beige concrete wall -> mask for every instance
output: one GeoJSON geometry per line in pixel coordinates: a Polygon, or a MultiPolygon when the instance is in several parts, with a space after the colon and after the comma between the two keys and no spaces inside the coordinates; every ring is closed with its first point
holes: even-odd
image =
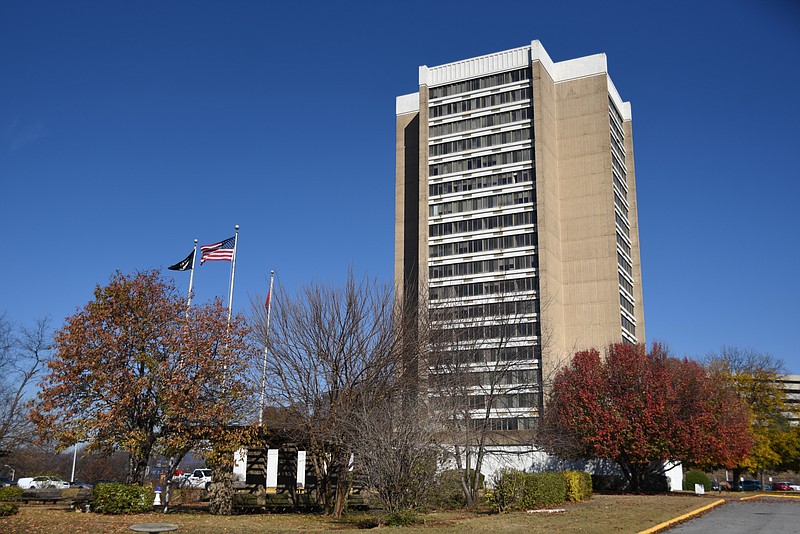
{"type": "Polygon", "coordinates": [[[593,347],[601,349],[609,343],[621,341],[617,257],[608,100],[607,76],[603,74],[557,83],[559,119],[558,130],[562,249],[562,268],[565,329],[564,335],[567,349],[573,352],[593,347]]]}
{"type": "MultiPolygon", "coordinates": [[[[608,82],[605,74],[554,83],[540,63],[535,61],[533,68],[534,119],[539,277],[543,345],[542,368],[545,387],[559,367],[568,361],[575,352],[592,347],[602,350],[610,343],[622,341],[620,317],[618,272],[608,100],[608,82]]],[[[632,252],[636,304],[637,338],[644,341],[644,324],[632,136],[629,120],[625,125],[632,252]]]]}
{"type": "Polygon", "coordinates": [[[429,112],[428,108],[429,102],[429,91],[427,86],[421,85],[419,89],[420,101],[420,116],[418,166],[420,179],[418,185],[418,210],[419,214],[418,227],[419,240],[418,245],[419,277],[419,302],[427,302],[429,248],[428,243],[429,234],[428,215],[428,199],[429,195],[428,174],[428,143],[429,133],[428,124],[429,112]]]}
{"type": "Polygon", "coordinates": [[[417,190],[419,182],[418,148],[419,138],[419,113],[406,113],[396,117],[396,177],[395,200],[395,247],[394,270],[398,301],[402,301],[405,288],[412,287],[416,288],[417,254],[418,243],[417,226],[417,190]]]}
{"type": "Polygon", "coordinates": [[[542,378],[545,385],[552,380],[554,372],[566,358],[564,331],[564,309],[562,284],[560,188],[558,162],[559,155],[556,87],[551,77],[538,61],[532,64],[534,154],[538,243],[537,247],[542,346],[542,378]]]}

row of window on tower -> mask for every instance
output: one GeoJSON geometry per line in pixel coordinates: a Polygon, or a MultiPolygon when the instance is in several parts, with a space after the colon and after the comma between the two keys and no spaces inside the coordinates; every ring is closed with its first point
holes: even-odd
{"type": "Polygon", "coordinates": [[[433,197],[446,194],[461,193],[488,188],[528,182],[532,181],[532,169],[523,169],[518,171],[498,173],[452,180],[446,182],[434,183],[429,185],[429,196],[433,197]]]}
{"type": "Polygon", "coordinates": [[[480,156],[461,159],[435,164],[429,165],[429,177],[477,170],[496,166],[527,162],[533,162],[533,152],[529,147],[525,149],[496,153],[480,156]]]}
{"type": "Polygon", "coordinates": [[[429,205],[429,216],[435,216],[489,209],[532,203],[536,197],[532,188],[521,191],[510,193],[457,200],[429,205]]]}
{"type": "Polygon", "coordinates": [[[524,128],[514,130],[480,136],[476,136],[458,140],[435,144],[429,146],[429,156],[434,157],[473,150],[483,149],[495,146],[531,140],[531,128],[524,128]]]}
{"type": "Polygon", "coordinates": [[[439,367],[451,368],[463,365],[500,362],[539,361],[539,354],[538,345],[528,343],[523,346],[509,346],[505,344],[501,347],[481,348],[473,347],[460,347],[456,349],[438,352],[433,359],[439,367]]]}
{"type": "Polygon", "coordinates": [[[524,269],[531,269],[535,267],[535,258],[533,254],[528,255],[486,260],[435,265],[429,267],[429,278],[434,279],[458,276],[465,276],[489,273],[493,273],[524,269]]]}
{"type": "Polygon", "coordinates": [[[518,89],[514,89],[509,91],[442,104],[429,106],[429,118],[433,119],[450,115],[464,113],[486,108],[508,104],[522,101],[529,100],[531,95],[531,91],[529,87],[518,89]]]}
{"type": "Polygon", "coordinates": [[[463,233],[483,231],[488,231],[496,229],[530,225],[534,223],[534,213],[531,209],[526,211],[517,213],[502,215],[496,215],[472,219],[468,219],[434,224],[429,225],[429,238],[437,237],[463,233]]]}
{"type": "Polygon", "coordinates": [[[500,319],[496,324],[464,326],[460,326],[455,328],[439,328],[436,332],[436,336],[438,341],[450,344],[456,346],[461,343],[478,341],[479,340],[498,340],[507,341],[513,338],[526,337],[533,337],[537,335],[536,325],[531,322],[518,322],[500,319]]]}
{"type": "Polygon", "coordinates": [[[532,277],[521,278],[505,280],[479,282],[441,286],[432,286],[429,290],[429,297],[431,301],[439,301],[460,298],[472,297],[488,295],[506,296],[515,293],[536,291],[536,279],[532,277]]]}
{"type": "Polygon", "coordinates": [[[535,242],[534,232],[528,232],[520,234],[455,242],[429,246],[429,257],[433,258],[464,254],[470,254],[498,250],[533,246],[535,242]]]}
{"type": "Polygon", "coordinates": [[[537,381],[538,369],[494,369],[487,371],[475,371],[463,369],[456,373],[450,368],[429,368],[429,386],[436,392],[445,392],[449,389],[467,387],[492,387],[513,385],[519,387],[534,387],[537,381]]]}
{"type": "Polygon", "coordinates": [[[501,126],[523,121],[528,121],[532,114],[530,106],[519,109],[512,110],[459,120],[429,126],[429,138],[434,138],[442,136],[457,134],[469,131],[501,126]]]}
{"type": "Polygon", "coordinates": [[[430,88],[429,93],[429,98],[433,99],[445,97],[467,92],[475,91],[512,83],[516,83],[530,78],[530,70],[526,68],[486,76],[430,88]]]}

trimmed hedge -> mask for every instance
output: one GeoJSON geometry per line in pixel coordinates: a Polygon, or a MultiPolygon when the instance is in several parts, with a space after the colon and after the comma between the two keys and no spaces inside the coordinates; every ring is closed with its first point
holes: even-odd
{"type": "Polygon", "coordinates": [[[120,483],[99,483],[93,488],[91,496],[91,505],[94,512],[109,514],[144,513],[153,511],[154,491],[152,487],[133,486],[120,483]]]}
{"type": "Polygon", "coordinates": [[[0,488],[0,517],[12,515],[18,513],[19,506],[17,502],[22,496],[24,492],[21,488],[14,486],[0,488]]]}
{"type": "Polygon", "coordinates": [[[576,472],[559,472],[525,473],[521,471],[510,469],[505,469],[496,474],[494,480],[494,489],[486,496],[499,512],[514,510],[530,509],[564,503],[568,501],[575,502],[590,497],[592,493],[591,478],[588,473],[576,472]]]}
{"type": "Polygon", "coordinates": [[[567,471],[562,473],[564,477],[566,485],[566,500],[569,502],[578,502],[591,497],[593,492],[591,474],[581,471],[567,471]]]}
{"type": "Polygon", "coordinates": [[[0,502],[12,502],[20,500],[24,492],[24,490],[16,486],[9,486],[0,488],[0,502]]]}
{"type": "Polygon", "coordinates": [[[691,491],[695,491],[695,484],[699,484],[703,485],[706,492],[711,491],[711,482],[707,475],[701,471],[697,470],[691,470],[686,473],[683,482],[683,490],[691,491]]]}

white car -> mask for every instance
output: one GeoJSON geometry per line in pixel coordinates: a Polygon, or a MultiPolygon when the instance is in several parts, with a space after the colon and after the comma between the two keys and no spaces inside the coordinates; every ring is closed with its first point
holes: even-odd
{"type": "Polygon", "coordinates": [[[205,469],[195,469],[185,482],[185,486],[192,487],[190,488],[208,489],[211,482],[211,469],[203,468],[205,469]]]}
{"type": "Polygon", "coordinates": [[[40,476],[36,477],[24,477],[19,479],[17,483],[20,488],[24,490],[33,489],[69,489],[69,483],[55,476],[40,476]]]}
{"type": "Polygon", "coordinates": [[[790,487],[792,491],[800,491],[800,485],[794,484],[790,484],[790,487]]]}

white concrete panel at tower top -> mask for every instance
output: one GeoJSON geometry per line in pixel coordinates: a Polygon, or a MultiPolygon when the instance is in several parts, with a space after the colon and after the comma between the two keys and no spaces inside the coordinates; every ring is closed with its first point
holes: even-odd
{"type": "MultiPolygon", "coordinates": [[[[532,61],[540,61],[555,83],[601,74],[607,75],[610,95],[625,120],[631,120],[631,104],[622,100],[608,74],[606,54],[602,53],[554,63],[540,41],[534,40],[531,45],[432,67],[419,66],[419,85],[436,86],[510,70],[527,67],[532,61]]],[[[406,97],[398,97],[397,108],[400,115],[400,98],[406,97]]]]}

